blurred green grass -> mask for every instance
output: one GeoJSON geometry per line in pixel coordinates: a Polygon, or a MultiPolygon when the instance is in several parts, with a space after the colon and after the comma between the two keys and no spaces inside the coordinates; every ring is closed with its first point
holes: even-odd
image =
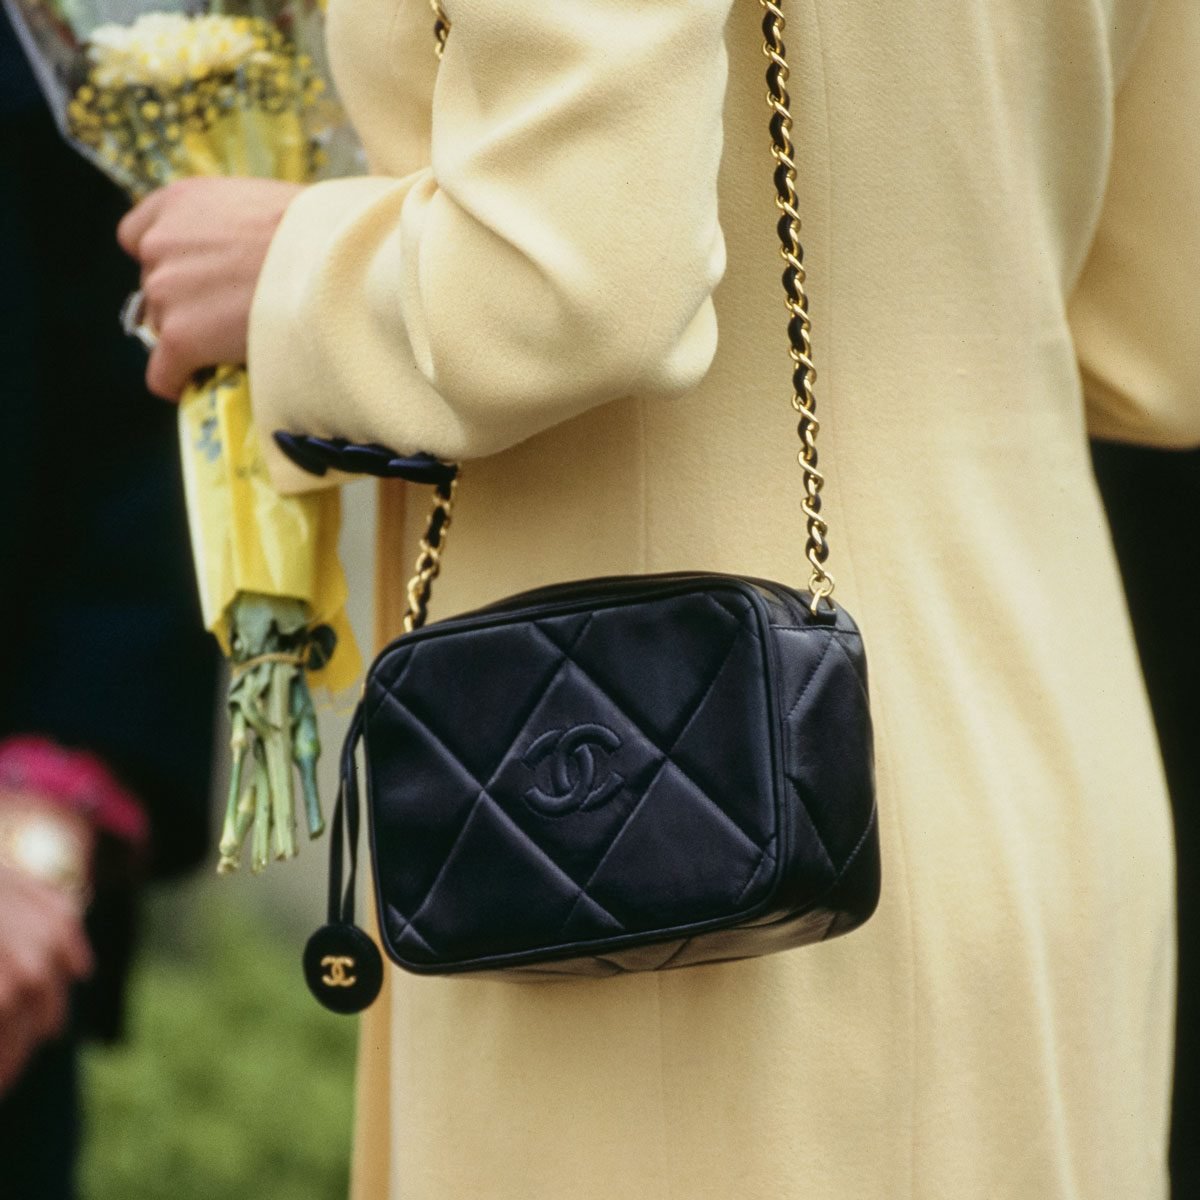
{"type": "Polygon", "coordinates": [[[89,1049],[84,1064],[86,1135],[80,1186],[85,1200],[209,1200],[237,1195],[262,1200],[344,1200],[347,1190],[356,1022],[322,1011],[306,990],[299,967],[302,938],[273,929],[257,914],[244,912],[233,897],[208,884],[160,896],[150,905],[143,950],[130,994],[128,1038],[120,1047],[89,1049]]]}

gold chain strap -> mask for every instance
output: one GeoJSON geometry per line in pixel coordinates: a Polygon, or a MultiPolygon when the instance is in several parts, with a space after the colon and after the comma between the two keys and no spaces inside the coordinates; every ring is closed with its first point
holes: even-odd
{"type": "MultiPolygon", "coordinates": [[[[802,508],[807,524],[806,558],[811,568],[809,584],[812,612],[816,612],[823,601],[830,601],[836,584],[825,566],[829,554],[827,522],[821,516],[821,492],[825,478],[818,468],[817,437],[819,431],[814,390],[816,372],[812,359],[811,330],[796,189],[797,175],[792,137],[793,122],[788,87],[790,74],[783,37],[786,21],[779,3],[772,0],[759,0],[765,15],[763,51],[767,59],[768,105],[772,113],[770,124],[775,172],[781,253],[785,266],[782,278],[789,318],[788,330],[793,371],[792,407],[799,417],[797,431],[802,446],[796,457],[804,475],[802,508]]],[[[408,587],[408,610],[403,624],[407,633],[421,626],[426,619],[432,582],[438,576],[454,495],[454,484],[438,491],[431,514],[428,534],[421,542],[416,572],[408,587]]],[[[441,59],[451,26],[439,0],[429,0],[434,16],[435,48],[441,59]]]]}
{"type": "Polygon", "coordinates": [[[797,175],[792,137],[793,123],[788,85],[790,75],[783,38],[786,22],[779,4],[771,0],[759,0],[765,15],[763,52],[767,59],[768,105],[771,110],[772,153],[777,165],[775,176],[782,257],[786,265],[782,277],[789,318],[788,329],[793,370],[792,407],[799,416],[798,433],[802,447],[797,456],[805,481],[802,508],[807,524],[806,557],[812,569],[809,583],[813,612],[834,593],[835,581],[824,566],[828,558],[827,524],[821,516],[821,490],[825,479],[819,470],[816,442],[819,426],[815,411],[814,387],[816,376],[811,349],[811,330],[796,189],[797,175]]]}
{"type": "MultiPolygon", "coordinates": [[[[425,536],[421,539],[413,575],[407,585],[407,605],[403,623],[404,633],[410,633],[424,625],[427,619],[432,586],[440,572],[442,555],[451,521],[456,488],[456,479],[436,488],[425,536]]],[[[450,26],[439,0],[429,0],[434,17],[435,50],[439,61],[443,55],[450,26]]]]}
{"type": "Polygon", "coordinates": [[[421,539],[414,574],[407,587],[407,607],[403,622],[404,633],[411,633],[425,624],[433,581],[438,577],[447,534],[451,521],[457,481],[453,480],[437,486],[425,536],[421,539]]]}

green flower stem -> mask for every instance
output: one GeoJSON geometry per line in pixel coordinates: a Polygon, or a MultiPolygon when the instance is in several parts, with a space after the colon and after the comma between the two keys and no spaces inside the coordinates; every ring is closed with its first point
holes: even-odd
{"type": "Polygon", "coordinates": [[[220,853],[219,873],[227,873],[237,869],[244,835],[239,836],[238,829],[244,767],[249,750],[249,744],[246,717],[239,704],[231,704],[231,740],[232,764],[226,809],[219,849],[220,853]]]}
{"type": "Polygon", "coordinates": [[[324,823],[317,784],[316,767],[321,751],[315,712],[304,671],[298,671],[292,684],[291,699],[291,711],[294,722],[292,741],[292,755],[300,773],[305,802],[309,837],[316,838],[324,831],[324,823]]]}
{"type": "Polygon", "coordinates": [[[235,829],[235,833],[237,840],[237,854],[240,858],[241,850],[254,821],[256,809],[256,789],[254,777],[244,788],[238,808],[235,829]]]}
{"type": "Polygon", "coordinates": [[[251,867],[256,873],[264,869],[272,856],[278,859],[292,858],[298,853],[296,788],[292,771],[299,771],[309,834],[316,838],[324,829],[315,770],[321,750],[314,707],[301,661],[312,663],[320,652],[327,657],[333,648],[327,636],[314,638],[309,632],[307,607],[293,599],[242,594],[235,600],[229,619],[235,670],[229,691],[232,767],[220,844],[219,873],[237,870],[249,836],[251,867]]]}
{"type": "Polygon", "coordinates": [[[295,811],[291,759],[292,725],[290,710],[291,680],[296,671],[296,667],[283,663],[271,663],[267,700],[268,735],[265,739],[265,749],[270,785],[276,859],[294,858],[297,851],[295,836],[295,811]]]}
{"type": "Polygon", "coordinates": [[[255,743],[254,772],[254,787],[255,803],[251,868],[254,873],[261,873],[268,864],[270,856],[271,790],[262,742],[255,743]]]}

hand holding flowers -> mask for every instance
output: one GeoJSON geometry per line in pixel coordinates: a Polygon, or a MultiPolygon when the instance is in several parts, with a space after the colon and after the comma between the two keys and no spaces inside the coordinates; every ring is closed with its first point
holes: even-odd
{"type": "Polygon", "coordinates": [[[146,321],[159,337],[146,371],[149,390],[166,399],[177,401],[193,375],[202,368],[246,361],[249,316],[254,290],[273,235],[290,201],[304,188],[301,184],[269,179],[214,177],[179,180],[151,193],[124,218],[117,233],[123,248],[141,264],[146,321]]]}

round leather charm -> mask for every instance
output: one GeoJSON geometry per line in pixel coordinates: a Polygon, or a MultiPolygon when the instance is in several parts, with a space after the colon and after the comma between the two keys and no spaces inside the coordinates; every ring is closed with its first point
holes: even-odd
{"type": "Polygon", "coordinates": [[[314,933],[307,942],[303,957],[303,964],[306,981],[315,998],[325,1007],[339,1014],[354,1014],[365,1010],[378,996],[383,980],[383,962],[377,946],[367,934],[356,926],[347,924],[327,924],[314,933]]]}

